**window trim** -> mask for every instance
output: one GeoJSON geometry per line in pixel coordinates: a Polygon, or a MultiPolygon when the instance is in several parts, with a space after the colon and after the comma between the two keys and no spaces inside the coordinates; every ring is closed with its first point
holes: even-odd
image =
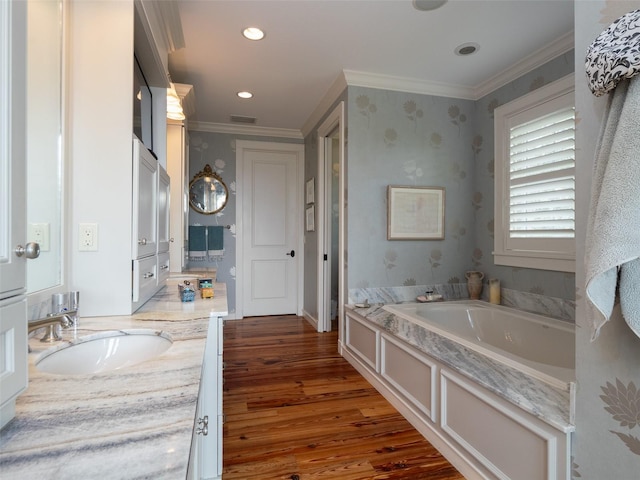
{"type": "Polygon", "coordinates": [[[510,120],[530,110],[538,110],[546,105],[549,109],[571,104],[575,106],[574,91],[574,76],[570,74],[562,78],[499,107],[494,110],[495,179],[494,204],[494,263],[498,265],[568,272],[575,272],[575,237],[564,242],[551,242],[547,239],[529,239],[525,242],[539,245],[519,246],[509,236],[509,166],[510,120]],[[552,248],[548,248],[550,243],[554,244],[552,248]]]}

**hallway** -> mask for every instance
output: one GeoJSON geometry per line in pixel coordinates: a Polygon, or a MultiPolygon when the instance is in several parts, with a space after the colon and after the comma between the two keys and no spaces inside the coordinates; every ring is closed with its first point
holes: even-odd
{"type": "Polygon", "coordinates": [[[293,316],[266,316],[226,322],[224,337],[224,386],[223,409],[225,414],[223,455],[225,480],[238,479],[246,480],[259,479],[305,480],[309,479],[356,480],[406,479],[459,480],[464,478],[352,367],[337,353],[337,332],[318,334],[304,318],[293,316]]]}

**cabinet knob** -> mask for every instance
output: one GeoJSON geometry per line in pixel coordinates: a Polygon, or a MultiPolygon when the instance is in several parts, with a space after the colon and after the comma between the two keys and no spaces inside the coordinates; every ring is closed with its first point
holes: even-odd
{"type": "Polygon", "coordinates": [[[138,242],[139,245],[146,245],[147,243],[147,239],[145,238],[141,238],[143,239],[139,239],[138,242]]]}
{"type": "Polygon", "coordinates": [[[143,276],[144,279],[150,278],[154,277],[154,273],[152,272],[147,272],[149,273],[145,273],[143,276]]]}

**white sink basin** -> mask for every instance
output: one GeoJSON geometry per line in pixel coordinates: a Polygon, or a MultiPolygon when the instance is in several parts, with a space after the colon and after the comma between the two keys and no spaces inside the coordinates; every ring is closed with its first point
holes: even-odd
{"type": "Polygon", "coordinates": [[[90,374],[114,370],[134,365],[158,356],[167,350],[172,344],[172,337],[163,331],[147,329],[134,329],[128,330],[108,331],[82,337],[69,343],[44,351],[35,362],[37,370],[48,373],[66,375],[90,374]]]}

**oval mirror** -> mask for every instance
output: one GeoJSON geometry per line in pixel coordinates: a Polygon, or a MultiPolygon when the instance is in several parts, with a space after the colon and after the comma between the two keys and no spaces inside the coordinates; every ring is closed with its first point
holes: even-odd
{"type": "Polygon", "coordinates": [[[219,175],[211,169],[208,163],[204,169],[195,175],[191,181],[189,187],[189,201],[191,208],[200,213],[209,215],[219,212],[225,207],[228,199],[228,190],[226,185],[219,175]]]}

